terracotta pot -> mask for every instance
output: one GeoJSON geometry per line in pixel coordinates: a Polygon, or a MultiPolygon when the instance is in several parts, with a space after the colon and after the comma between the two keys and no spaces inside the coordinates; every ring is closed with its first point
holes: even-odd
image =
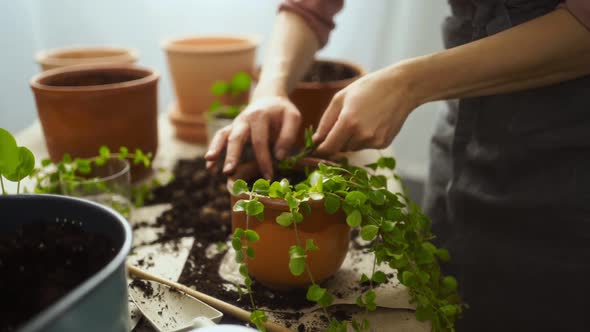
{"type": "MultiPolygon", "coordinates": [[[[256,50],[259,44],[258,38],[254,37],[224,36],[193,36],[175,39],[164,42],[162,46],[166,53],[170,72],[178,104],[177,111],[181,113],[186,114],[184,124],[188,123],[188,117],[196,121],[202,121],[202,113],[206,111],[215,99],[210,89],[212,84],[217,80],[229,81],[236,73],[243,71],[254,75],[256,50]]],[[[206,143],[206,129],[203,122],[203,125],[191,131],[190,136],[203,138],[195,143],[206,143]]],[[[176,136],[185,136],[187,129],[177,127],[177,131],[181,131],[184,133],[176,136]]],[[[172,121],[175,126],[178,121],[172,121]]],[[[178,115],[173,115],[178,119],[178,115]]]]}
{"type": "Polygon", "coordinates": [[[84,64],[134,64],[138,59],[138,53],[134,50],[125,48],[105,47],[74,47],[72,48],[65,48],[41,51],[36,56],[36,60],[41,66],[43,71],[60,67],[84,64]]]}
{"type": "Polygon", "coordinates": [[[341,74],[339,79],[322,82],[313,77],[316,81],[312,81],[309,72],[303,81],[298,82],[289,97],[302,114],[302,124],[299,131],[297,145],[303,146],[303,131],[311,125],[313,125],[314,129],[318,127],[319,122],[323,113],[328,106],[332,98],[337,92],[365,74],[365,70],[360,66],[356,64],[340,60],[335,60],[319,59],[314,62],[312,70],[317,69],[321,71],[329,70],[334,67],[341,74]]]}
{"type": "MultiPolygon", "coordinates": [[[[289,258],[288,251],[291,246],[297,244],[293,227],[283,227],[276,223],[275,219],[283,212],[289,212],[286,200],[260,196],[259,201],[265,205],[264,220],[261,222],[254,218],[250,220],[249,227],[260,234],[260,240],[251,244],[257,256],[253,259],[247,259],[246,263],[251,274],[257,281],[270,287],[282,289],[296,287],[304,287],[311,283],[307,273],[297,276],[293,276],[288,268],[289,258]]],[[[310,201],[311,214],[304,213],[304,220],[297,225],[300,238],[303,244],[309,239],[313,239],[315,244],[321,249],[308,253],[307,263],[316,282],[321,282],[336,273],[344,261],[349,247],[350,229],[346,223],[346,215],[341,211],[331,215],[325,212],[323,200],[310,201]]],[[[238,179],[253,180],[259,176],[257,163],[247,163],[239,166],[233,176],[228,179],[228,189],[232,188],[234,181],[238,179]]],[[[232,228],[246,228],[246,215],[242,212],[232,212],[232,228]]],[[[307,158],[300,162],[300,167],[317,167],[318,162],[326,162],[317,159],[307,158]]],[[[237,196],[231,195],[232,207],[238,199],[248,199],[247,194],[237,196]]]]}
{"type": "MultiPolygon", "coordinates": [[[[59,161],[66,152],[74,157],[89,158],[95,156],[100,146],[105,145],[117,152],[120,146],[127,146],[131,152],[138,148],[146,153],[150,152],[155,155],[158,144],[157,111],[157,84],[159,76],[153,70],[135,66],[107,65],[81,65],[50,70],[34,77],[30,83],[35,97],[38,113],[42,126],[50,158],[54,161],[59,161]]],[[[132,168],[132,176],[135,181],[146,173],[145,167],[141,166],[132,168]]]]}

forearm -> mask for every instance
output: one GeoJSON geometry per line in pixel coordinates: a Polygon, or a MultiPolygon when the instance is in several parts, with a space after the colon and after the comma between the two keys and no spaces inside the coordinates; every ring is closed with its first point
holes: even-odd
{"type": "Polygon", "coordinates": [[[268,49],[266,54],[258,84],[254,92],[254,98],[271,94],[274,95],[286,95],[303,76],[313,60],[314,56],[320,45],[318,40],[314,33],[305,22],[302,18],[295,14],[287,11],[281,11],[277,17],[268,49]]]}
{"type": "Polygon", "coordinates": [[[437,100],[472,97],[486,95],[504,93],[534,88],[572,79],[590,74],[590,32],[566,10],[560,9],[544,16],[489,37],[471,43],[434,54],[408,60],[390,68],[394,71],[404,72],[408,79],[409,88],[419,103],[437,100]]]}

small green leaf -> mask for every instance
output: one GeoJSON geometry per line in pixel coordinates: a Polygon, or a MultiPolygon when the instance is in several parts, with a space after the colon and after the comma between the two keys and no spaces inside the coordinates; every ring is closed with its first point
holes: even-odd
{"type": "Polygon", "coordinates": [[[255,258],[255,253],[254,249],[250,246],[249,245],[246,249],[246,255],[250,258],[255,258]]]}
{"type": "Polygon", "coordinates": [[[340,206],[340,198],[337,196],[333,194],[327,194],[325,197],[324,205],[327,213],[329,214],[333,214],[337,212],[339,210],[340,206]]]}
{"type": "Polygon", "coordinates": [[[383,283],[387,281],[387,277],[385,273],[381,271],[376,271],[373,275],[372,280],[377,283],[379,284],[383,283]]]}
{"type": "Polygon", "coordinates": [[[457,281],[454,277],[450,276],[447,276],[443,278],[441,287],[444,293],[448,294],[455,291],[457,288],[457,281]]]}
{"type": "Polygon", "coordinates": [[[381,230],[382,228],[383,232],[389,233],[390,232],[395,228],[396,222],[393,222],[389,220],[384,220],[381,225],[381,230]]]}
{"type": "Polygon", "coordinates": [[[236,212],[244,212],[249,202],[249,200],[239,200],[234,204],[233,209],[233,211],[236,212]]]}
{"type": "Polygon", "coordinates": [[[457,313],[457,307],[454,305],[448,304],[441,307],[440,310],[445,316],[450,317],[455,316],[457,313]]]}
{"type": "Polygon", "coordinates": [[[375,188],[385,188],[387,185],[387,179],[385,176],[381,175],[374,175],[376,176],[371,176],[370,181],[370,185],[375,188]]]}
{"type": "Polygon", "coordinates": [[[238,251],[242,249],[242,243],[240,238],[238,238],[234,237],[232,240],[232,246],[234,250],[238,251]]]}
{"type": "Polygon", "coordinates": [[[249,277],[249,274],[247,268],[245,264],[240,264],[239,269],[240,274],[244,277],[249,277]]]}
{"type": "Polygon", "coordinates": [[[361,238],[366,241],[370,241],[374,239],[378,233],[379,229],[379,227],[375,225],[366,225],[361,228],[360,235],[361,233],[361,238]]]}
{"type": "Polygon", "coordinates": [[[276,182],[276,181],[270,185],[269,192],[269,197],[274,198],[283,198],[284,196],[283,186],[282,186],[280,182],[276,182]]]}
{"type": "Polygon", "coordinates": [[[250,317],[250,321],[255,325],[258,330],[262,332],[266,332],[266,328],[265,328],[264,324],[268,319],[266,315],[263,311],[257,310],[255,310],[251,312],[250,317]]]}
{"type": "Polygon", "coordinates": [[[228,84],[224,81],[218,80],[213,83],[211,87],[211,93],[215,96],[219,97],[224,95],[228,89],[229,88],[228,84]]]}
{"type": "Polygon", "coordinates": [[[290,247],[289,252],[290,261],[289,262],[289,268],[291,273],[296,276],[303,274],[305,267],[305,263],[306,255],[304,249],[300,246],[295,245],[290,247]]]}
{"type": "Polygon", "coordinates": [[[247,215],[252,216],[257,216],[263,213],[264,209],[264,205],[258,201],[256,200],[250,200],[247,204],[245,208],[245,211],[247,215]]]}
{"type": "Polygon", "coordinates": [[[236,196],[246,192],[248,192],[248,186],[246,182],[243,180],[239,179],[235,181],[232,187],[232,194],[236,196]]]}
{"type": "Polygon", "coordinates": [[[259,179],[253,184],[252,189],[252,191],[262,195],[267,195],[269,191],[269,181],[265,179],[259,179]]]}
{"type": "Polygon", "coordinates": [[[222,107],[222,103],[220,101],[216,100],[212,102],[209,108],[209,112],[211,113],[215,113],[215,111],[216,111],[222,107]]]}
{"type": "Polygon", "coordinates": [[[299,223],[303,221],[303,215],[299,212],[295,210],[293,210],[292,215],[293,215],[293,219],[294,223],[299,223]]]}
{"type": "Polygon", "coordinates": [[[47,159],[43,159],[41,162],[42,167],[46,167],[52,164],[52,161],[51,160],[46,158],[47,159]]]}
{"type": "Polygon", "coordinates": [[[323,288],[316,284],[312,284],[308,289],[306,296],[307,301],[317,302],[324,297],[327,291],[325,288],[323,288]]]}
{"type": "Polygon", "coordinates": [[[409,287],[412,287],[414,284],[415,286],[416,279],[415,275],[413,272],[409,271],[403,271],[400,281],[403,284],[409,287]]]}
{"type": "Polygon", "coordinates": [[[360,283],[364,283],[369,282],[370,279],[369,278],[364,272],[361,276],[360,283]]]}
{"type": "Polygon", "coordinates": [[[379,167],[388,169],[392,170],[395,169],[396,163],[395,159],[390,157],[383,157],[378,159],[377,163],[379,167]]]}
{"type": "Polygon", "coordinates": [[[294,197],[291,193],[287,193],[286,197],[285,195],[285,199],[287,202],[290,210],[295,209],[299,206],[300,202],[299,200],[294,197]]]}
{"type": "Polygon", "coordinates": [[[352,213],[348,215],[346,221],[349,226],[355,228],[353,227],[357,227],[361,225],[362,219],[361,214],[359,210],[355,209],[352,213]]]}
{"type": "Polygon", "coordinates": [[[110,158],[111,154],[110,155],[110,150],[106,145],[105,147],[104,145],[99,148],[99,156],[100,156],[107,159],[110,158]]]}
{"type": "Polygon", "coordinates": [[[316,251],[320,249],[318,246],[316,246],[313,239],[307,239],[306,242],[306,246],[305,250],[308,251],[316,251]]]}
{"type": "Polygon", "coordinates": [[[311,127],[306,128],[304,132],[305,148],[311,149],[314,147],[313,138],[313,126],[309,126],[311,127]]]}
{"type": "Polygon", "coordinates": [[[238,72],[238,73],[234,75],[230,83],[231,91],[235,94],[247,92],[250,90],[251,82],[251,78],[249,74],[245,72],[238,72]]]}
{"type": "Polygon", "coordinates": [[[423,322],[429,320],[431,320],[434,315],[432,310],[430,306],[426,306],[418,305],[416,309],[415,314],[417,320],[423,322]]]}
{"type": "Polygon", "coordinates": [[[35,167],[35,158],[31,151],[25,147],[17,147],[18,155],[18,159],[16,168],[11,172],[3,174],[5,178],[9,180],[14,182],[18,182],[30,175],[33,171],[35,167]]]}
{"type": "Polygon", "coordinates": [[[290,226],[293,222],[293,217],[292,213],[288,212],[283,212],[276,218],[276,222],[280,225],[284,227],[286,227],[290,226]]]}
{"type": "Polygon", "coordinates": [[[363,193],[359,191],[352,191],[348,193],[347,194],[345,198],[345,202],[350,205],[355,207],[359,207],[365,203],[367,199],[367,196],[363,193]]]}
{"type": "Polygon", "coordinates": [[[19,158],[19,153],[16,141],[12,135],[7,130],[0,128],[0,175],[8,174],[9,173],[13,173],[17,167],[19,158]]]}
{"type": "Polygon", "coordinates": [[[236,254],[235,259],[236,263],[243,263],[244,261],[244,255],[243,251],[239,250],[240,251],[236,251],[236,254]]]}
{"type": "Polygon", "coordinates": [[[250,229],[246,229],[248,230],[245,230],[245,237],[247,241],[252,242],[257,242],[260,238],[259,234],[255,231],[250,229]]]}
{"type": "Polygon", "coordinates": [[[72,163],[72,158],[70,154],[66,153],[65,153],[62,158],[62,162],[66,164],[68,164],[72,163]]]}

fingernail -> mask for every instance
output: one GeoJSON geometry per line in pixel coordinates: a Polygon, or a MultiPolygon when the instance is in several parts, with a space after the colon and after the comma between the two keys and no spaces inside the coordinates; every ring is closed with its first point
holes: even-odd
{"type": "Polygon", "coordinates": [[[213,166],[213,161],[207,161],[206,163],[206,167],[207,169],[211,169],[213,166]]]}
{"type": "Polygon", "coordinates": [[[207,151],[204,157],[207,158],[212,156],[213,154],[213,150],[208,150],[210,151],[207,151]]]}
{"type": "Polygon", "coordinates": [[[223,172],[230,172],[233,168],[233,164],[230,162],[229,162],[224,165],[223,172]]]}
{"type": "Polygon", "coordinates": [[[279,160],[281,160],[285,158],[285,155],[286,153],[284,149],[280,148],[279,150],[278,148],[275,154],[276,158],[279,160]]]}

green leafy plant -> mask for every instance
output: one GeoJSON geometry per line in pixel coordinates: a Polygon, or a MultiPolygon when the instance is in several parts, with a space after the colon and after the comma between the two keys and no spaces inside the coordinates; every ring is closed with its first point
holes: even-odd
{"type": "Polygon", "coordinates": [[[28,176],[34,171],[35,163],[35,157],[27,147],[17,146],[16,140],[14,138],[7,130],[0,128],[0,185],[3,195],[7,194],[4,184],[4,178],[9,181],[17,183],[17,194],[20,193],[20,184],[23,179],[28,176]]]}
{"type": "Polygon", "coordinates": [[[210,115],[225,118],[232,119],[236,117],[246,105],[240,103],[240,98],[245,94],[249,93],[252,80],[249,74],[245,72],[239,72],[232,77],[232,79],[228,82],[221,80],[215,81],[211,87],[211,93],[217,98],[211,105],[208,111],[210,115]]]}
{"type": "MultiPolygon", "coordinates": [[[[289,270],[296,276],[307,273],[311,282],[305,298],[325,309],[332,304],[333,297],[328,290],[315,282],[306,262],[307,253],[320,249],[311,241],[302,244],[298,231],[298,224],[305,221],[305,215],[310,213],[309,201],[323,199],[326,212],[332,214],[340,210],[344,211],[348,225],[359,230],[362,239],[370,242],[370,252],[373,256],[373,270],[371,275],[363,275],[358,283],[369,284],[368,289],[357,298],[357,305],[368,313],[377,309],[375,287],[388,281],[388,276],[378,268],[385,265],[397,270],[397,280],[409,289],[412,302],[416,304],[416,318],[420,321],[431,321],[433,331],[454,331],[455,320],[461,315],[464,306],[457,292],[457,282],[454,277],[442,275],[440,263],[450,260],[448,250],[436,247],[432,242],[434,235],[430,232],[430,219],[403,193],[393,193],[387,189],[387,183],[390,178],[400,179],[394,172],[396,159],[383,156],[374,162],[363,167],[355,167],[345,162],[341,165],[331,165],[319,164],[317,169],[309,173],[305,181],[292,185],[285,179],[271,183],[264,179],[257,180],[250,188],[244,180],[237,180],[231,189],[234,195],[247,194],[249,199],[237,201],[232,210],[246,213],[246,229],[236,229],[233,234],[232,245],[235,250],[240,273],[244,276],[253,309],[251,320],[259,329],[264,331],[263,322],[267,319],[263,311],[257,309],[252,295],[251,280],[245,259],[255,259],[255,251],[247,244],[261,240],[259,235],[249,227],[251,217],[263,220],[264,205],[257,200],[262,195],[286,200],[290,210],[279,215],[274,222],[284,227],[291,227],[297,244],[289,249],[289,270]],[[377,170],[392,173],[387,177],[377,170]]],[[[365,331],[370,328],[368,320],[339,321],[332,318],[329,323],[328,331],[346,331],[349,324],[356,331],[365,331]]],[[[314,147],[310,139],[303,152],[295,156],[281,167],[291,167],[314,147]]],[[[308,132],[306,138],[312,137],[308,132]]]]}
{"type": "MultiPolygon", "coordinates": [[[[123,160],[130,160],[133,165],[142,165],[147,168],[151,167],[151,161],[152,157],[151,153],[145,153],[137,148],[132,154],[127,147],[121,147],[117,153],[112,153],[109,148],[105,146],[100,146],[97,157],[88,159],[80,158],[72,158],[69,154],[65,154],[60,162],[54,163],[49,159],[45,159],[41,161],[41,167],[36,169],[32,174],[36,181],[36,185],[34,189],[34,193],[57,194],[62,194],[60,184],[64,182],[68,183],[85,182],[85,186],[95,186],[98,191],[105,184],[100,181],[91,181],[96,179],[89,177],[94,167],[99,167],[104,165],[109,159],[114,157],[123,160]]],[[[159,181],[155,179],[149,184],[146,183],[131,187],[131,193],[134,205],[137,207],[142,206],[151,193],[153,187],[160,185],[159,181]]]]}

